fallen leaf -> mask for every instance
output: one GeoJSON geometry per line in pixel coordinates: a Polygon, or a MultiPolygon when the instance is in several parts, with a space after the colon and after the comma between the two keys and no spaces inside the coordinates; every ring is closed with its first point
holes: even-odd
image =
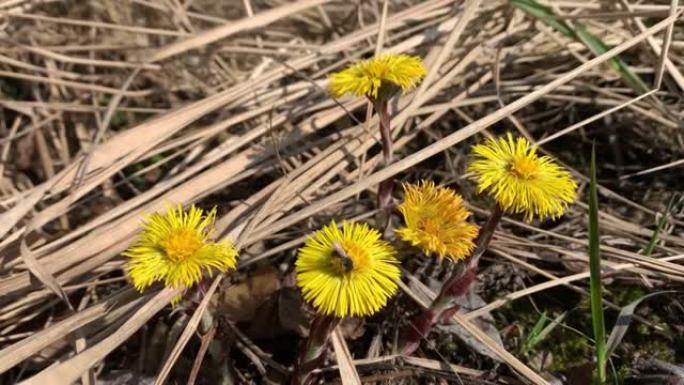
{"type": "Polygon", "coordinates": [[[302,310],[303,301],[295,288],[283,288],[273,295],[257,309],[248,333],[252,338],[259,339],[266,339],[275,338],[287,334],[295,334],[305,338],[308,334],[308,322],[302,310]]]}
{"type": "Polygon", "coordinates": [[[219,294],[219,298],[217,306],[219,314],[226,314],[231,319],[237,322],[247,322],[253,319],[257,309],[275,292],[281,287],[279,276],[279,272],[273,267],[266,267],[251,274],[245,281],[231,286],[224,290],[219,294]]]}

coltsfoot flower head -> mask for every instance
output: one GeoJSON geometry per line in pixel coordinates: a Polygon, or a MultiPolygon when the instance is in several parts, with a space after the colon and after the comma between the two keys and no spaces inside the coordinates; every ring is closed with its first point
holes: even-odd
{"type": "Polygon", "coordinates": [[[528,223],[535,216],[543,219],[548,217],[557,218],[564,213],[568,205],[575,199],[577,186],[569,172],[553,161],[549,156],[538,156],[536,146],[531,144],[524,137],[514,138],[509,132],[505,138],[489,139],[483,144],[475,145],[472,150],[474,158],[467,170],[473,173],[480,193],[487,189],[503,210],[512,213],[523,213],[528,223]]]}
{"type": "Polygon", "coordinates": [[[302,290],[304,298],[314,306],[319,313],[339,317],[372,315],[385,306],[389,298],[395,294],[400,274],[395,250],[388,242],[381,240],[381,233],[365,224],[344,222],[341,229],[334,221],[311,235],[298,253],[296,264],[297,284],[302,290]]]}
{"type": "Polygon", "coordinates": [[[370,59],[357,62],[343,70],[331,75],[329,86],[330,93],[335,97],[340,97],[346,93],[350,93],[357,96],[366,96],[373,99],[386,98],[390,97],[400,89],[405,92],[414,87],[427,73],[422,61],[419,57],[400,54],[386,53],[370,59]]]}
{"type": "Polygon", "coordinates": [[[214,269],[223,272],[235,267],[238,250],[228,241],[216,243],[208,241],[216,215],[215,208],[203,216],[203,210],[192,206],[187,212],[179,205],[175,207],[169,207],[165,214],[154,213],[150,215],[142,226],[142,231],[137,241],[122,254],[130,258],[127,267],[127,271],[136,289],[141,291],[156,281],[163,281],[166,287],[189,287],[201,280],[203,273],[212,274],[214,269]]]}
{"type": "Polygon", "coordinates": [[[405,195],[404,200],[399,209],[404,218],[405,226],[396,230],[397,235],[402,239],[420,248],[428,255],[433,254],[456,261],[465,259],[475,247],[474,239],[478,233],[478,227],[466,221],[471,214],[465,207],[462,198],[451,189],[441,186],[437,186],[431,181],[423,181],[418,184],[403,184],[405,195]]]}

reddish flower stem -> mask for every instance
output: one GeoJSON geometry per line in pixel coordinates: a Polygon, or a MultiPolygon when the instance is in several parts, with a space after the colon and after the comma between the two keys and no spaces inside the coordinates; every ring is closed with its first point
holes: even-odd
{"type": "Polygon", "coordinates": [[[405,327],[401,335],[399,350],[400,354],[410,355],[418,348],[421,340],[426,337],[434,326],[439,323],[449,323],[452,317],[461,307],[455,301],[460,297],[467,293],[471,285],[476,279],[479,260],[486,250],[492,238],[494,231],[504,213],[497,204],[493,209],[487,221],[480,231],[476,242],[477,246],[468,261],[465,271],[456,273],[443,284],[440,292],[428,308],[424,310],[413,318],[412,322],[405,327]]]}
{"type": "MultiPolygon", "coordinates": [[[[378,100],[373,100],[373,105],[379,118],[379,125],[381,137],[383,160],[383,166],[386,167],[392,163],[393,159],[393,141],[391,133],[391,119],[389,111],[389,104],[385,97],[378,100]]],[[[379,208],[387,209],[391,206],[391,202],[394,185],[394,179],[390,177],[380,183],[378,191],[378,204],[379,208]]]]}
{"type": "Polygon", "coordinates": [[[326,347],[328,338],[334,329],[339,323],[341,319],[331,316],[317,315],[312,322],[309,333],[309,338],[299,347],[299,356],[294,368],[290,381],[290,385],[308,385],[311,381],[311,372],[322,365],[325,359],[326,347]]]}

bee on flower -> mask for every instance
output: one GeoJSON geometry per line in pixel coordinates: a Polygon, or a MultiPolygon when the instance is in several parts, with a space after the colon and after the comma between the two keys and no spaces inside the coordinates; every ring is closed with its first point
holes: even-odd
{"type": "Polygon", "coordinates": [[[522,213],[528,222],[536,216],[541,219],[560,217],[576,196],[577,185],[568,171],[553,161],[550,157],[537,155],[537,147],[522,137],[514,138],[509,132],[506,137],[490,138],[484,143],[473,147],[473,160],[467,170],[473,173],[478,185],[479,192],[487,191],[504,211],[511,213],[522,213]]]}
{"type": "Polygon", "coordinates": [[[387,100],[400,90],[404,93],[413,88],[426,74],[426,69],[419,57],[402,54],[385,53],[373,58],[357,62],[343,70],[330,76],[329,91],[335,97],[340,97],[347,93],[357,96],[365,96],[373,100],[387,100]]]}
{"type": "Polygon", "coordinates": [[[405,226],[396,230],[397,235],[402,239],[420,248],[428,255],[435,254],[441,258],[447,258],[453,261],[463,260],[469,255],[475,247],[474,240],[478,233],[478,226],[467,221],[472,214],[464,205],[462,197],[447,187],[437,186],[431,181],[423,181],[418,184],[403,184],[405,196],[403,203],[399,206],[399,210],[403,216],[405,222],[405,226]]]}
{"type": "Polygon", "coordinates": [[[167,209],[165,214],[154,213],[149,216],[142,226],[142,231],[135,242],[122,254],[128,257],[127,272],[137,290],[141,291],[158,281],[163,281],[165,286],[175,288],[182,287],[189,288],[201,280],[204,274],[210,275],[215,271],[223,272],[235,268],[238,251],[230,241],[216,242],[209,241],[217,211],[214,209],[205,214],[202,209],[192,206],[187,212],[179,205],[167,209]]]}
{"type": "Polygon", "coordinates": [[[381,233],[365,224],[344,222],[341,228],[334,221],[313,233],[306,241],[304,246],[299,250],[295,266],[297,283],[302,290],[304,298],[322,315],[343,318],[349,316],[370,316],[385,306],[387,302],[397,291],[400,272],[395,250],[388,242],[381,240],[381,233]]]}

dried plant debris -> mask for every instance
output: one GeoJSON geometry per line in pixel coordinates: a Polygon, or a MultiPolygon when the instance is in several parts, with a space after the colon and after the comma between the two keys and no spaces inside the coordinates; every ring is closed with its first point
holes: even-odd
{"type": "Polygon", "coordinates": [[[327,383],[423,384],[428,383],[587,383],[596,368],[590,304],[588,206],[591,150],[595,145],[601,293],[608,347],[607,382],[627,384],[681,382],[683,361],[684,149],[682,114],[684,34],[680,23],[684,5],[677,1],[423,0],[338,2],[329,0],[160,2],[143,0],[84,2],[12,0],[0,5],[0,382],[35,384],[190,384],[327,383]],[[322,228],[335,235],[316,247],[310,237],[322,228]],[[408,344],[406,329],[426,320],[408,344]],[[301,260],[308,247],[314,263],[304,269],[301,260]],[[344,226],[364,229],[343,238],[344,226]]]}

